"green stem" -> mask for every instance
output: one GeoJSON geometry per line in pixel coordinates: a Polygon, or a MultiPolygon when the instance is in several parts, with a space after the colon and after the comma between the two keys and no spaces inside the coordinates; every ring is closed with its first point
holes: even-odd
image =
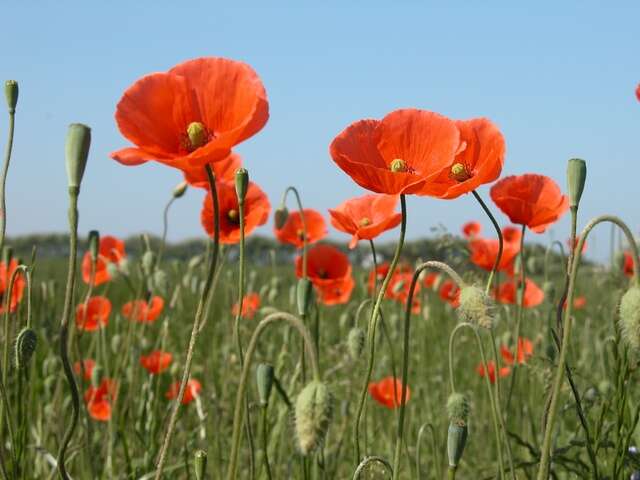
{"type": "Polygon", "coordinates": [[[490,293],[494,277],[498,269],[503,253],[504,241],[501,229],[495,218],[485,203],[475,190],[472,193],[494,226],[498,239],[498,252],[486,284],[485,292],[487,295],[490,293]]]}
{"type": "Polygon", "coordinates": [[[271,480],[272,476],[269,462],[268,449],[268,424],[267,405],[262,407],[262,426],[263,448],[263,456],[267,479],[271,480]]]}
{"type": "Polygon", "coordinates": [[[168,216],[169,210],[171,206],[176,199],[173,195],[166,205],[163,212],[163,230],[161,242],[158,250],[158,254],[155,263],[156,266],[159,266],[166,246],[166,242],[168,230],[168,216]]]}
{"type": "Polygon", "coordinates": [[[15,111],[9,111],[9,120],[8,139],[6,147],[2,172],[0,179],[0,252],[2,252],[4,246],[6,231],[6,184],[12,151],[15,125],[15,111]]]}
{"type": "Polygon", "coordinates": [[[286,205],[286,201],[287,195],[290,191],[294,194],[300,215],[302,225],[303,239],[303,253],[302,274],[302,278],[307,278],[307,261],[308,239],[307,228],[305,216],[302,203],[301,198],[297,189],[293,186],[289,186],[285,191],[282,198],[281,205],[284,206],[286,205]]]}
{"type": "Polygon", "coordinates": [[[519,257],[520,259],[520,278],[518,287],[517,304],[517,312],[515,334],[515,355],[516,359],[510,381],[508,394],[507,396],[506,411],[509,411],[512,396],[515,385],[518,368],[517,358],[518,356],[520,332],[524,309],[524,300],[526,285],[525,261],[524,252],[524,239],[526,230],[526,226],[522,225],[519,257]]]}

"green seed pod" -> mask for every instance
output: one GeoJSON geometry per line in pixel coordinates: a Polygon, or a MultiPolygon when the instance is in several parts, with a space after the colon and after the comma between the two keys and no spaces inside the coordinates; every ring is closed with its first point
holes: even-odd
{"type": "Polygon", "coordinates": [[[6,267],[7,266],[11,263],[11,262],[13,258],[13,251],[12,247],[8,246],[5,246],[2,251],[2,261],[6,267]]]}
{"type": "Polygon", "coordinates": [[[185,180],[174,187],[172,194],[173,198],[180,198],[184,195],[188,188],[188,184],[185,180]]]}
{"type": "Polygon", "coordinates": [[[310,306],[313,296],[313,286],[310,280],[306,278],[302,278],[298,280],[296,291],[296,296],[298,312],[299,315],[302,316],[306,315],[310,306]]]}
{"type": "Polygon", "coordinates": [[[98,388],[101,382],[104,372],[102,367],[97,365],[95,365],[91,373],[91,384],[96,388],[98,388]]]}
{"type": "Polygon", "coordinates": [[[274,370],[273,365],[262,363],[257,366],[256,374],[260,405],[265,408],[268,404],[272,389],[274,380],[274,370]]]}
{"type": "Polygon", "coordinates": [[[79,189],[85,169],[88,157],[91,140],[91,130],[87,125],[75,123],[69,126],[65,148],[66,154],[66,167],[68,178],[68,182],[70,189],[79,189]]]}
{"type": "Polygon", "coordinates": [[[366,335],[363,329],[359,327],[354,327],[349,331],[347,339],[347,349],[350,356],[354,361],[358,360],[361,356],[365,345],[366,335]]]}
{"type": "Polygon", "coordinates": [[[152,275],[153,269],[155,265],[156,256],[154,252],[150,250],[146,250],[143,255],[141,262],[143,272],[147,277],[152,275]]]}
{"type": "Polygon", "coordinates": [[[458,314],[462,321],[466,321],[485,328],[492,328],[493,324],[493,319],[495,307],[491,297],[485,294],[483,290],[476,286],[462,286],[459,299],[460,304],[457,310],[458,314]]]}
{"type": "Polygon", "coordinates": [[[19,333],[16,339],[15,352],[15,364],[17,369],[24,369],[28,364],[37,347],[37,335],[33,329],[25,327],[19,333]]]}
{"type": "Polygon", "coordinates": [[[169,287],[169,283],[168,276],[165,271],[159,269],[154,272],[153,277],[153,283],[156,289],[162,293],[166,293],[169,287]]]}
{"type": "Polygon", "coordinates": [[[271,288],[268,292],[267,298],[269,303],[275,303],[275,302],[278,298],[280,292],[279,291],[277,288],[271,288]]]}
{"type": "Polygon", "coordinates": [[[203,450],[197,450],[194,454],[194,465],[196,480],[203,480],[205,479],[207,463],[207,453],[203,450]]]}
{"type": "Polygon", "coordinates": [[[470,406],[468,398],[464,395],[459,393],[452,393],[447,400],[447,411],[450,423],[462,426],[467,425],[470,412],[470,406]]]}
{"type": "Polygon", "coordinates": [[[244,202],[246,195],[248,187],[249,179],[249,175],[247,169],[240,167],[235,173],[235,187],[238,200],[239,204],[240,203],[244,202]]]}
{"type": "Polygon", "coordinates": [[[281,206],[281,207],[275,210],[274,217],[274,223],[276,228],[279,229],[283,228],[287,220],[289,214],[288,210],[285,206],[281,206]]]}
{"type": "Polygon", "coordinates": [[[570,204],[572,208],[577,207],[580,201],[585,185],[587,172],[586,161],[575,158],[568,161],[567,174],[567,181],[570,204]]]}
{"type": "Polygon", "coordinates": [[[5,83],[5,87],[4,89],[9,113],[11,114],[15,113],[17,103],[19,94],[19,89],[18,82],[14,80],[7,80],[5,83]]]}
{"type": "Polygon", "coordinates": [[[544,298],[550,302],[550,303],[554,303],[555,295],[556,291],[554,283],[550,281],[546,281],[543,285],[544,298]]]}
{"type": "Polygon", "coordinates": [[[631,286],[623,296],[621,300],[619,310],[620,318],[619,323],[621,330],[621,334],[622,338],[631,349],[636,351],[640,350],[640,287],[636,286],[631,286]]]}
{"type": "Polygon", "coordinates": [[[97,230],[91,230],[88,235],[89,250],[91,258],[94,262],[97,260],[99,253],[100,235],[97,230]]]}
{"type": "Polygon", "coordinates": [[[462,456],[466,444],[468,433],[468,428],[466,425],[460,426],[451,422],[448,429],[447,448],[449,466],[453,468],[457,467],[462,456]]]}
{"type": "Polygon", "coordinates": [[[189,270],[193,270],[200,266],[203,260],[203,256],[201,255],[196,255],[191,258],[188,263],[188,268],[189,270]]]}
{"type": "Polygon", "coordinates": [[[320,447],[324,441],[332,418],[333,402],[333,398],[326,384],[319,381],[311,381],[299,394],[295,404],[295,430],[299,449],[303,455],[308,455],[320,447]]]}
{"type": "Polygon", "coordinates": [[[122,338],[120,334],[114,334],[111,339],[111,349],[113,354],[117,354],[121,353],[120,348],[122,344],[122,338]]]}

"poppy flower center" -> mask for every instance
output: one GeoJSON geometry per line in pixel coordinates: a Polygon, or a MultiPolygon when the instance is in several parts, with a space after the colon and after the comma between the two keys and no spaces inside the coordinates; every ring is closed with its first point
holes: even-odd
{"type": "Polygon", "coordinates": [[[373,222],[367,217],[365,217],[361,219],[359,223],[360,223],[360,226],[365,227],[371,224],[373,222]]]}
{"type": "Polygon", "coordinates": [[[459,182],[463,182],[471,178],[472,176],[465,165],[461,163],[456,163],[451,167],[450,174],[452,178],[459,182]]]}
{"type": "Polygon", "coordinates": [[[298,229],[296,232],[297,237],[302,241],[304,241],[304,233],[302,229],[298,229]]]}
{"type": "Polygon", "coordinates": [[[231,222],[238,223],[239,219],[239,215],[238,211],[234,209],[230,209],[229,211],[228,209],[227,216],[228,218],[231,222]]]}
{"type": "Polygon", "coordinates": [[[191,122],[187,127],[187,133],[188,141],[187,150],[192,151],[205,145],[210,140],[210,135],[205,125],[200,122],[191,122]]]}
{"type": "Polygon", "coordinates": [[[318,277],[324,279],[328,278],[328,273],[323,269],[319,269],[318,272],[318,277]]]}
{"type": "Polygon", "coordinates": [[[392,160],[389,166],[390,170],[395,173],[402,172],[407,172],[408,168],[406,162],[401,159],[397,158],[393,160],[392,160]]]}

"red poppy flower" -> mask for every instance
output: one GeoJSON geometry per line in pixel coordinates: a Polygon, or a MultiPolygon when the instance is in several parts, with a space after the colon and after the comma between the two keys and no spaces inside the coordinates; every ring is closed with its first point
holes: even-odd
{"type": "MultiPolygon", "coordinates": [[[[544,291],[532,280],[526,277],[523,301],[523,306],[526,308],[530,308],[535,307],[542,303],[544,299],[544,291]]],[[[518,284],[512,279],[501,284],[498,288],[496,297],[499,302],[506,304],[517,304],[517,296],[518,284]]]]}
{"type": "Polygon", "coordinates": [[[476,119],[454,121],[460,132],[461,149],[445,168],[441,169],[435,180],[426,188],[430,195],[446,199],[453,199],[477,189],[480,185],[493,182],[499,177],[503,166],[505,154],[505,141],[497,127],[489,120],[485,118],[474,118],[476,119]]]}
{"type": "MultiPolygon", "coordinates": [[[[494,384],[496,380],[496,366],[494,361],[488,361],[487,364],[487,369],[490,382],[494,384]]],[[[476,371],[480,377],[484,377],[486,375],[484,366],[482,363],[476,367],[476,371]]],[[[507,376],[510,372],[509,367],[501,367],[499,372],[500,378],[507,376]]]]}
{"type": "Polygon", "coordinates": [[[439,278],[439,274],[435,272],[432,272],[427,274],[424,278],[423,282],[423,286],[426,288],[433,288],[437,283],[439,278]]]}
{"type": "Polygon", "coordinates": [[[164,300],[158,296],[153,296],[150,304],[144,300],[138,300],[127,302],[122,308],[122,315],[126,318],[140,322],[152,323],[157,319],[162,312],[164,307],[164,300]]]}
{"type": "MultiPolygon", "coordinates": [[[[403,384],[399,379],[389,376],[377,382],[373,382],[369,384],[368,389],[370,396],[380,404],[390,409],[395,409],[401,405],[403,384]]],[[[405,406],[410,398],[410,390],[407,385],[406,391],[405,406]]]]}
{"type": "Polygon", "coordinates": [[[315,287],[318,297],[319,302],[327,306],[345,304],[350,300],[352,292],[355,286],[354,278],[349,274],[348,276],[326,284],[320,284],[315,287]]]}
{"type": "MultiPolygon", "coordinates": [[[[399,302],[404,305],[408,299],[411,285],[413,278],[413,273],[409,271],[400,271],[396,270],[392,276],[389,283],[389,290],[391,298],[399,302]]],[[[417,294],[420,291],[421,285],[418,281],[415,286],[414,293],[414,303],[411,308],[416,309],[416,302],[415,302],[417,294]]],[[[419,304],[417,308],[419,309],[419,304]]]]}
{"type": "Polygon", "coordinates": [[[478,237],[482,230],[482,226],[479,222],[475,221],[469,221],[462,226],[462,232],[464,237],[469,238],[478,237]]]}
{"type": "MultiPolygon", "coordinates": [[[[217,189],[219,205],[220,244],[234,244],[240,241],[240,227],[237,195],[234,184],[225,182],[217,182],[217,189]]],[[[244,215],[244,229],[245,237],[250,235],[257,227],[265,224],[269,216],[270,204],[265,193],[254,182],[249,182],[245,198],[244,215]]],[[[206,194],[201,212],[201,223],[206,232],[212,237],[214,233],[213,210],[211,193],[206,194]]]]}
{"type": "MultiPolygon", "coordinates": [[[[6,311],[5,307],[6,297],[11,279],[18,266],[17,260],[11,259],[8,270],[5,262],[0,262],[0,313],[5,313],[6,311]]],[[[9,302],[9,311],[14,312],[21,301],[23,297],[26,281],[23,274],[21,272],[16,275],[9,302]]]]}
{"type": "MultiPolygon", "coordinates": [[[[216,181],[221,182],[221,181],[233,183],[235,180],[235,173],[242,165],[241,156],[235,153],[230,153],[226,158],[208,163],[212,168],[216,181]]],[[[184,177],[188,184],[194,187],[201,188],[209,191],[209,184],[208,177],[205,170],[201,167],[190,167],[183,170],[184,177]]]]}
{"type": "Polygon", "coordinates": [[[507,226],[502,228],[503,243],[514,243],[519,245],[521,241],[522,237],[522,232],[521,228],[516,227],[512,226],[507,226]]]}
{"type": "MultiPolygon", "coordinates": [[[[125,258],[125,243],[121,240],[112,236],[105,236],[100,238],[99,251],[98,257],[95,268],[94,286],[98,286],[109,281],[111,277],[107,265],[111,263],[117,265],[125,258]]],[[[82,273],[83,281],[88,284],[91,278],[92,262],[90,252],[86,252],[83,258],[82,267],[82,273]]]]}
{"type": "MultiPolygon", "coordinates": [[[[321,244],[310,248],[307,253],[307,274],[310,281],[317,287],[328,286],[337,281],[342,281],[351,275],[352,268],[347,255],[343,253],[335,247],[329,245],[321,244]]],[[[295,259],[296,274],[298,278],[302,278],[302,256],[300,255],[295,259]]]]}
{"type": "Polygon", "coordinates": [[[442,284],[440,288],[439,293],[440,298],[448,303],[455,308],[459,307],[459,303],[460,289],[456,283],[449,279],[446,279],[442,284]]]}
{"type": "MultiPolygon", "coordinates": [[[[587,302],[586,297],[582,296],[576,296],[578,297],[574,297],[573,304],[573,308],[574,310],[578,310],[582,309],[586,306],[587,302]]],[[[563,305],[563,309],[566,309],[567,304],[567,300],[565,298],[565,301],[563,305]]]]}
{"type": "Polygon", "coordinates": [[[632,254],[626,251],[622,254],[624,255],[623,264],[623,271],[625,275],[629,277],[633,276],[634,272],[634,260],[632,254]]]}
{"type": "MultiPolygon", "coordinates": [[[[199,381],[192,379],[190,379],[187,383],[182,401],[181,403],[185,405],[190,403],[197,397],[198,397],[201,390],[201,385],[199,381]]],[[[165,395],[167,399],[174,400],[178,396],[180,388],[180,382],[173,382],[165,395]]]]}
{"type": "Polygon", "coordinates": [[[508,216],[513,223],[526,226],[536,233],[543,233],[548,227],[559,219],[569,209],[569,200],[567,196],[563,195],[558,185],[550,178],[542,175],[532,174],[526,174],[518,176],[509,176],[502,179],[492,186],[490,193],[491,197],[500,210],[508,216]]]}
{"type": "Polygon", "coordinates": [[[173,354],[159,350],[155,350],[148,355],[141,355],[140,360],[140,364],[151,374],[158,374],[168,369],[171,363],[173,354]]]}
{"type": "Polygon", "coordinates": [[[533,355],[533,343],[528,339],[523,337],[519,337],[518,342],[517,353],[516,357],[505,345],[501,346],[501,354],[504,361],[507,365],[513,365],[513,364],[517,356],[517,363],[522,364],[526,363],[529,358],[533,355]]]}
{"type": "Polygon", "coordinates": [[[636,88],[635,92],[637,100],[640,101],[640,84],[638,84],[638,86],[636,88]]]}
{"type": "MultiPolygon", "coordinates": [[[[286,222],[281,229],[274,228],[274,234],[279,242],[291,244],[298,248],[303,248],[304,239],[302,219],[298,210],[288,213],[286,222]]],[[[325,221],[321,213],[312,209],[303,209],[307,233],[307,243],[309,244],[317,242],[326,236],[328,232],[325,221]]]]}
{"type": "Polygon", "coordinates": [[[117,106],[115,115],[119,130],[134,146],[111,153],[112,158],[126,165],[138,165],[151,160],[184,170],[195,167],[203,167],[206,163],[221,160],[230,154],[233,147],[260,131],[268,119],[268,103],[263,85],[251,67],[244,63],[222,58],[207,57],[186,61],[174,67],[167,72],[150,74],[143,77],[126,90],[117,106]]]}
{"type": "Polygon", "coordinates": [[[84,374],[83,378],[86,380],[91,380],[93,371],[95,367],[96,363],[93,359],[83,359],[82,362],[82,367],[80,361],[75,361],[73,368],[76,375],[82,375],[82,370],[84,367],[84,374]]]}
{"type": "Polygon", "coordinates": [[[414,109],[404,109],[392,112],[380,120],[360,120],[350,125],[337,136],[330,145],[330,153],[336,164],[358,184],[364,188],[376,193],[393,194],[421,194],[439,175],[444,168],[450,168],[456,155],[463,146],[460,139],[460,132],[453,121],[437,113],[414,109]]]}
{"type": "Polygon", "coordinates": [[[101,296],[93,296],[85,303],[79,304],[76,309],[76,325],[79,330],[88,331],[95,331],[108,325],[110,315],[112,307],[111,303],[108,298],[101,296]]]}
{"type": "Polygon", "coordinates": [[[99,421],[109,421],[112,413],[112,407],[111,402],[116,400],[117,394],[117,383],[113,380],[108,378],[104,378],[98,387],[89,386],[84,395],[84,399],[89,413],[92,418],[99,421]]]}
{"type": "Polygon", "coordinates": [[[352,235],[348,248],[355,248],[359,239],[372,240],[385,231],[392,229],[401,223],[402,214],[395,212],[399,196],[369,194],[345,201],[334,210],[330,209],[331,223],[336,229],[346,233],[352,235]]]}
{"type": "MultiPolygon", "coordinates": [[[[384,262],[377,265],[375,272],[372,269],[369,273],[367,285],[369,294],[373,294],[374,287],[377,283],[377,287],[380,288],[384,279],[388,273],[390,266],[390,262],[384,262]]],[[[394,274],[401,273],[412,273],[412,269],[411,266],[405,263],[399,263],[396,267],[394,274]]],[[[385,293],[385,298],[391,299],[394,296],[391,292],[391,279],[385,293]]]]}
{"type": "MultiPolygon", "coordinates": [[[[258,293],[249,293],[243,297],[241,317],[245,318],[250,319],[254,318],[255,314],[260,306],[260,297],[258,293]]],[[[236,316],[238,313],[239,307],[238,303],[235,303],[232,308],[232,315],[236,316]]]]}
{"type": "MultiPolygon", "coordinates": [[[[499,239],[472,238],[469,243],[470,253],[470,261],[480,268],[488,271],[492,270],[499,251],[499,239]]],[[[519,231],[506,226],[503,230],[503,249],[501,258],[498,267],[498,271],[511,271],[514,260],[520,251],[520,239],[521,235],[519,231]],[[517,237],[517,241],[513,240],[517,237]],[[519,232],[516,235],[515,231],[519,232]]]]}

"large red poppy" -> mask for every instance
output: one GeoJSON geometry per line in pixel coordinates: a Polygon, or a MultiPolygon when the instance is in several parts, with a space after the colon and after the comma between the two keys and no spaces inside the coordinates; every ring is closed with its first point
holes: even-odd
{"type": "MultiPolygon", "coordinates": [[[[98,286],[109,281],[111,278],[108,268],[109,264],[119,265],[122,260],[126,257],[125,250],[125,242],[113,236],[105,236],[100,238],[98,257],[95,268],[94,286],[98,286]]],[[[91,278],[92,265],[92,261],[90,252],[86,252],[83,258],[82,267],[82,277],[84,282],[88,284],[91,278]]]]}
{"type": "Polygon", "coordinates": [[[76,325],[79,330],[88,331],[95,331],[108,325],[110,315],[112,308],[111,302],[105,296],[93,296],[85,303],[79,304],[76,309],[76,325]]]}
{"type": "Polygon", "coordinates": [[[148,355],[140,355],[140,363],[150,374],[154,374],[156,375],[168,369],[171,363],[173,357],[171,353],[159,350],[155,350],[148,355]]]}
{"type": "MultiPolygon", "coordinates": [[[[200,382],[194,379],[190,379],[187,383],[182,401],[181,403],[186,405],[190,403],[198,397],[202,387],[201,386],[200,382]]],[[[173,382],[168,390],[165,395],[167,399],[171,400],[176,399],[178,395],[180,390],[180,382],[173,382]]]]}
{"type": "Polygon", "coordinates": [[[153,296],[149,304],[146,300],[137,300],[128,302],[122,306],[122,315],[128,319],[143,323],[151,323],[155,321],[163,311],[164,305],[164,300],[158,296],[153,296]]]}
{"type": "MultiPolygon", "coordinates": [[[[234,244],[240,241],[240,225],[239,210],[236,190],[234,184],[226,182],[217,182],[217,189],[219,205],[219,215],[220,243],[227,244],[234,244]]],[[[270,208],[270,203],[265,193],[254,182],[249,182],[244,204],[244,231],[245,237],[250,235],[257,227],[265,224],[268,219],[270,208]]],[[[206,232],[212,237],[214,233],[213,210],[211,193],[207,193],[204,199],[201,215],[201,223],[206,232]]]]}
{"type": "Polygon", "coordinates": [[[535,174],[525,174],[518,176],[509,176],[502,179],[492,186],[490,193],[491,197],[500,210],[508,216],[513,223],[526,226],[536,233],[543,233],[548,227],[559,219],[569,209],[569,198],[562,193],[557,183],[547,176],[535,174]]]}
{"type": "MultiPolygon", "coordinates": [[[[5,262],[0,262],[0,313],[5,313],[6,311],[5,307],[6,297],[11,279],[18,267],[18,263],[15,259],[11,259],[8,269],[5,262]]],[[[23,297],[26,281],[22,272],[19,272],[15,278],[9,301],[9,311],[14,312],[21,301],[23,297]]]]}
{"type": "MultiPolygon", "coordinates": [[[[252,292],[244,296],[242,304],[242,308],[241,317],[245,318],[250,319],[254,318],[255,314],[260,306],[260,297],[258,293],[252,292]]],[[[232,308],[232,315],[237,316],[239,309],[238,303],[235,303],[232,308]]]]}
{"type": "Polygon", "coordinates": [[[363,196],[347,200],[335,209],[329,209],[332,224],[335,228],[352,236],[349,247],[354,249],[359,239],[372,240],[385,231],[392,229],[401,223],[402,215],[395,211],[399,196],[368,194],[363,196]]]}
{"type": "MultiPolygon", "coordinates": [[[[298,248],[302,248],[304,243],[303,222],[299,211],[293,211],[288,214],[285,224],[279,229],[274,226],[274,234],[279,242],[293,245],[298,248]]],[[[325,221],[321,213],[312,209],[304,209],[304,222],[306,227],[308,244],[314,243],[325,237],[328,233],[325,221]]]]}
{"type": "MultiPolygon", "coordinates": [[[[398,379],[390,376],[384,378],[378,382],[373,382],[368,385],[368,389],[369,393],[374,400],[380,404],[390,409],[394,409],[400,406],[402,401],[402,393],[403,383],[398,379]]],[[[410,400],[410,389],[407,385],[406,389],[405,404],[410,400]]]]}
{"type": "MultiPolygon", "coordinates": [[[[541,304],[544,299],[544,291],[532,280],[526,277],[523,301],[523,307],[528,308],[532,308],[541,304]]],[[[496,295],[496,299],[502,303],[507,304],[517,304],[517,297],[518,283],[513,278],[499,285],[496,295]]]]}
{"type": "MultiPolygon", "coordinates": [[[[327,287],[331,285],[335,285],[335,281],[341,281],[351,276],[352,268],[347,255],[336,248],[332,246],[324,244],[314,246],[308,250],[307,257],[307,275],[310,281],[317,287],[327,287]]],[[[301,254],[295,261],[296,274],[298,278],[302,277],[303,265],[303,258],[301,254]]]]}
{"type": "Polygon", "coordinates": [[[638,101],[640,101],[640,85],[639,83],[635,90],[635,94],[638,101]]]}
{"type": "Polygon", "coordinates": [[[437,113],[414,109],[402,109],[390,113],[381,120],[360,120],[350,125],[337,136],[330,145],[330,154],[338,166],[362,187],[375,193],[394,194],[431,194],[427,189],[438,177],[443,169],[450,168],[456,155],[465,145],[461,143],[459,129],[453,121],[437,113]]]}
{"type": "Polygon", "coordinates": [[[529,358],[533,355],[533,342],[527,338],[523,337],[519,337],[518,342],[517,353],[515,356],[509,348],[505,346],[501,346],[501,355],[504,361],[508,365],[513,365],[516,359],[518,364],[522,364],[526,363],[529,358]]]}
{"type": "Polygon", "coordinates": [[[126,165],[138,165],[151,160],[184,170],[195,167],[202,167],[209,162],[221,160],[228,156],[234,146],[254,135],[264,126],[268,118],[268,104],[265,90],[257,74],[245,63],[222,58],[206,57],[183,62],[167,72],[150,74],[143,77],[126,90],[116,108],[116,121],[122,134],[136,146],[111,153],[112,158],[126,165]]]}
{"type": "MultiPolygon", "coordinates": [[[[488,371],[488,374],[491,384],[494,384],[496,380],[496,365],[494,361],[488,361],[487,364],[487,368],[485,371],[485,366],[481,363],[476,367],[476,371],[480,377],[485,377],[488,371]]],[[[505,366],[500,368],[499,373],[500,377],[506,377],[510,372],[510,368],[505,366]]]]}
{"type": "MultiPolygon", "coordinates": [[[[234,182],[236,171],[242,166],[241,156],[235,153],[230,153],[226,158],[209,163],[215,176],[216,181],[234,182]]],[[[209,190],[209,183],[207,173],[202,167],[189,167],[183,170],[185,180],[192,186],[209,190]]]]}
{"type": "Polygon", "coordinates": [[[98,387],[89,386],[84,395],[84,399],[89,413],[92,418],[99,421],[109,421],[112,414],[112,401],[116,400],[118,387],[116,382],[110,378],[104,378],[98,387]]]}

